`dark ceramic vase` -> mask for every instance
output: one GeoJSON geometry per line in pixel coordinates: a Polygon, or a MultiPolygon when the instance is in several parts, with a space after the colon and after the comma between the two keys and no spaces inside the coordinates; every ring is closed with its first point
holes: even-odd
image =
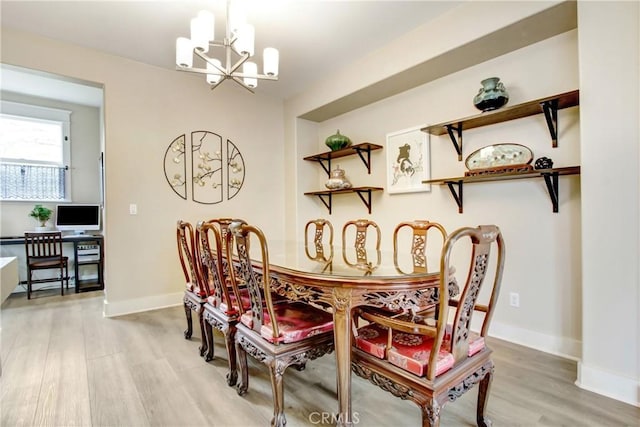
{"type": "Polygon", "coordinates": [[[534,166],[535,169],[549,169],[553,167],[553,160],[547,157],[540,157],[535,161],[534,166]]]}
{"type": "Polygon", "coordinates": [[[502,82],[499,81],[500,79],[496,77],[492,77],[481,81],[482,87],[474,98],[473,100],[474,106],[484,112],[497,109],[505,105],[509,99],[508,94],[502,82]]]}

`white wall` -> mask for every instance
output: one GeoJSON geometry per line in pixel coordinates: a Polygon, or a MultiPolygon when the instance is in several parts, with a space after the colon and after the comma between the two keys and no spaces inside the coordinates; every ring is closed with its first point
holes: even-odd
{"type": "Polygon", "coordinates": [[[579,366],[578,384],[582,387],[640,406],[640,275],[639,271],[640,233],[640,150],[638,146],[640,108],[639,94],[640,58],[640,6],[638,2],[581,2],[578,9],[581,104],[581,141],[583,164],[582,232],[583,236],[582,291],[583,317],[583,357],[579,366]]]}
{"type": "Polygon", "coordinates": [[[282,236],[284,229],[283,167],[284,163],[282,102],[252,94],[231,84],[224,85],[212,92],[201,77],[154,67],[95,51],[2,28],[2,61],[9,64],[31,68],[103,84],[105,93],[104,111],[106,192],[105,211],[105,249],[106,315],[113,315],[181,303],[184,281],[176,256],[175,227],[177,219],[192,221],[218,216],[243,217],[261,226],[268,235],[282,236]],[[164,176],[163,159],[166,148],[176,136],[196,130],[210,130],[232,140],[241,151],[246,165],[246,176],[243,188],[233,199],[214,205],[204,205],[181,199],[169,188],[164,176]],[[138,204],[138,216],[129,215],[130,203],[138,204]]]}

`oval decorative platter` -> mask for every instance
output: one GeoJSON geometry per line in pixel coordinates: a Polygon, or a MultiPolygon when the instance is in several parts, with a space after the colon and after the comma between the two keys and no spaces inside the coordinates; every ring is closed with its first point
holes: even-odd
{"type": "Polygon", "coordinates": [[[510,143],[503,143],[487,146],[479,149],[470,154],[465,161],[466,167],[471,171],[475,170],[502,167],[508,166],[525,165],[529,164],[533,159],[533,154],[530,148],[520,144],[510,143]]]}

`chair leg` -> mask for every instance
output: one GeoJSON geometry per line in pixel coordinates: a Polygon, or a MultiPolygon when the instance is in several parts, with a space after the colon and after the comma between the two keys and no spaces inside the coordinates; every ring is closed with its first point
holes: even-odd
{"type": "Polygon", "coordinates": [[[281,368],[279,369],[277,361],[273,360],[269,365],[272,389],[274,409],[274,415],[271,421],[271,427],[284,427],[286,424],[286,419],[284,413],[284,397],[283,372],[281,368]]]}
{"type": "Polygon", "coordinates": [[[185,339],[190,339],[192,335],[193,330],[192,321],[192,317],[191,308],[185,303],[184,302],[184,307],[186,318],[187,324],[187,328],[184,332],[185,339]]]}
{"type": "Polygon", "coordinates": [[[60,268],[60,280],[61,292],[61,296],[64,296],[64,268],[62,265],[60,268]]]}
{"type": "Polygon", "coordinates": [[[490,390],[490,388],[493,376],[493,374],[490,370],[480,382],[478,389],[477,414],[477,423],[478,427],[490,427],[492,424],[491,420],[487,418],[486,411],[486,406],[490,390]]]}
{"type": "Polygon", "coordinates": [[[435,398],[431,398],[421,407],[422,415],[422,427],[439,427],[440,423],[440,412],[441,408],[439,404],[435,398]]]}
{"type": "Polygon", "coordinates": [[[32,275],[31,271],[28,271],[27,284],[27,296],[29,300],[31,299],[32,287],[32,275]]]}
{"type": "Polygon", "coordinates": [[[235,344],[234,345],[235,337],[235,333],[236,329],[235,326],[229,326],[225,332],[224,330],[225,339],[225,343],[227,351],[228,361],[229,370],[226,377],[228,385],[232,387],[236,385],[238,376],[237,367],[235,344]]]}
{"type": "Polygon", "coordinates": [[[249,384],[248,367],[247,359],[247,355],[245,351],[236,339],[235,345],[236,351],[236,355],[238,363],[240,374],[240,381],[236,388],[238,395],[242,396],[247,392],[249,384]]]}
{"type": "Polygon", "coordinates": [[[204,324],[206,323],[204,320],[203,312],[202,308],[201,308],[198,314],[198,319],[200,327],[201,340],[201,344],[199,348],[200,356],[204,357],[208,350],[207,339],[205,332],[205,328],[204,324]]]}
{"type": "Polygon", "coordinates": [[[212,326],[205,318],[204,324],[204,328],[207,342],[207,351],[205,355],[205,362],[209,362],[214,359],[215,355],[214,348],[214,334],[212,326]]]}

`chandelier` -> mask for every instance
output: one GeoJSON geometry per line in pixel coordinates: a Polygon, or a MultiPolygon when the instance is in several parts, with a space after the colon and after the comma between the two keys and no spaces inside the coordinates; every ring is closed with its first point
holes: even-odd
{"type": "Polygon", "coordinates": [[[227,0],[226,17],[226,32],[223,40],[216,40],[214,27],[215,19],[213,14],[207,10],[200,11],[196,17],[192,19],[190,24],[191,38],[178,37],[176,41],[176,70],[204,74],[213,91],[222,81],[229,79],[234,81],[253,93],[258,79],[269,80],[278,80],[279,51],[269,46],[263,50],[263,74],[259,74],[256,62],[250,61],[254,55],[254,42],[255,28],[246,22],[246,17],[238,5],[227,0]],[[197,68],[193,66],[194,56],[201,58],[204,62],[205,68],[197,68]],[[215,52],[222,60],[214,57],[215,52]]]}

